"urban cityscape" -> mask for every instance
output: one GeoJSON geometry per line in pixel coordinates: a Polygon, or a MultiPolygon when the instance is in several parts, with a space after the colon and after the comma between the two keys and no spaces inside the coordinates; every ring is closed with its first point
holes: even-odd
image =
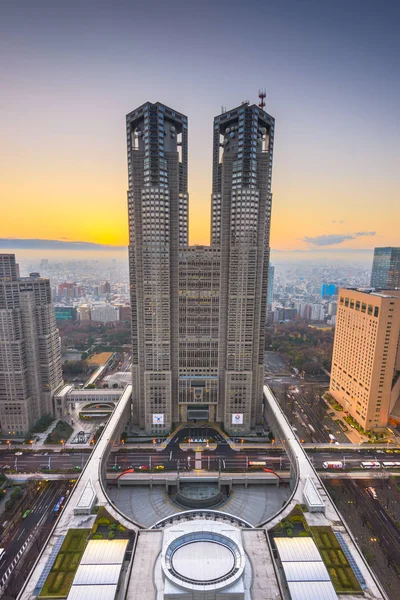
{"type": "MultiPolygon", "coordinates": [[[[360,15],[340,6],[348,21],[338,33],[333,7],[304,6],[309,24],[293,0],[290,15],[280,7],[238,6],[234,16],[223,1],[195,9],[174,0],[169,15],[157,0],[137,11],[134,3],[58,6],[45,2],[36,9],[23,0],[5,11],[6,27],[0,26],[16,75],[16,86],[9,85],[4,123],[7,172],[2,193],[0,242],[0,598],[26,600],[397,600],[400,595],[400,203],[391,185],[399,173],[375,138],[369,147],[357,116],[377,103],[383,114],[391,74],[382,73],[382,96],[363,97],[365,104],[343,105],[340,87],[319,79],[320,73],[352,86],[357,72],[359,91],[372,80],[370,70],[390,61],[399,43],[393,23],[399,9],[388,2],[388,13],[377,22],[377,8],[360,4],[360,15]],[[306,88],[296,83],[308,77],[307,60],[312,60],[312,88],[317,96],[326,84],[339,104],[320,115],[316,105],[305,107],[306,88]],[[276,43],[296,64],[266,57],[268,68],[281,76],[262,74],[263,59],[249,51],[251,43],[263,50],[266,23],[273,30],[265,45],[272,52],[276,43]],[[240,25],[243,37],[237,42],[248,62],[226,51],[214,24],[240,25]],[[26,150],[26,170],[19,181],[14,171],[24,155],[22,140],[38,128],[37,153],[26,150]],[[26,92],[37,117],[22,127],[15,109],[26,92]],[[365,59],[372,30],[382,42],[378,59],[365,59]],[[171,32],[180,25],[188,56],[171,47],[171,32]],[[346,151],[337,130],[337,115],[349,128],[346,151]],[[365,53],[349,55],[344,47],[355,38],[365,53]],[[215,90],[194,82],[206,70],[215,90]],[[162,44],[157,51],[148,47],[148,32],[162,44]],[[243,69],[243,81],[221,81],[243,69]],[[376,168],[367,173],[373,143],[376,168]],[[376,188],[386,191],[376,207],[376,188]],[[331,48],[341,39],[344,45],[336,54],[331,48]],[[125,75],[131,66],[135,85],[125,75]],[[318,137],[325,122],[326,138],[318,137]]],[[[394,143],[384,113],[381,132],[388,145],[394,143]]]]}

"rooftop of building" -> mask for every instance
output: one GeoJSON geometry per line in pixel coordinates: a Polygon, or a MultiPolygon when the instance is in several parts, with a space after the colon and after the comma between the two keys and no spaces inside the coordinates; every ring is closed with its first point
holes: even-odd
{"type": "Polygon", "coordinates": [[[342,293],[346,291],[359,292],[361,293],[384,298],[400,298],[400,289],[396,289],[392,290],[388,289],[374,288],[366,287],[368,288],[357,288],[349,287],[347,288],[340,288],[340,292],[342,293]]]}

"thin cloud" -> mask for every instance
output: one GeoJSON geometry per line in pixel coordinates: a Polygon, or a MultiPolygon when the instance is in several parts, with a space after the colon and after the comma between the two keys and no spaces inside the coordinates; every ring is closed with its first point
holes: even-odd
{"type": "Polygon", "coordinates": [[[80,241],[49,240],[47,239],[31,239],[9,238],[0,238],[0,249],[44,249],[51,250],[55,249],[70,250],[108,250],[112,249],[116,250],[125,249],[125,246],[116,246],[80,241]]]}
{"type": "Polygon", "coordinates": [[[313,237],[305,236],[302,241],[312,245],[321,247],[322,246],[328,246],[341,244],[345,241],[354,239],[360,236],[374,236],[377,232],[354,232],[356,233],[342,234],[331,234],[321,235],[313,237]]]}

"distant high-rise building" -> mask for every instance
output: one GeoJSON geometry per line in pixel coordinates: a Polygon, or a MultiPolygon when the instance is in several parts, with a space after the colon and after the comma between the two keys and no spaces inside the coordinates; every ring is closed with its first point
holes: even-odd
{"type": "Polygon", "coordinates": [[[400,289],[400,247],[381,247],[379,248],[375,248],[373,262],[370,285],[373,288],[385,290],[391,290],[400,289]]]}
{"type": "Polygon", "coordinates": [[[100,295],[104,295],[112,293],[111,292],[111,286],[109,282],[107,280],[106,282],[100,285],[99,290],[100,295]]]}
{"type": "Polygon", "coordinates": [[[91,315],[91,320],[104,323],[114,322],[119,320],[119,308],[110,304],[103,303],[101,304],[92,304],[90,313],[91,315]]]}
{"type": "Polygon", "coordinates": [[[339,289],[339,296],[331,373],[330,392],[349,414],[366,430],[387,426],[389,415],[400,395],[400,291],[375,293],[349,289],[339,289]]]}
{"type": "Polygon", "coordinates": [[[275,268],[274,266],[270,264],[269,266],[268,275],[268,284],[267,301],[267,305],[270,306],[272,305],[274,289],[274,276],[275,268]]]}
{"type": "Polygon", "coordinates": [[[131,317],[131,307],[128,305],[121,305],[117,308],[119,308],[119,317],[120,321],[130,321],[131,317]]]}
{"type": "Polygon", "coordinates": [[[3,435],[21,435],[27,433],[37,419],[46,414],[54,412],[53,403],[53,396],[63,383],[62,376],[60,347],[49,280],[32,273],[30,277],[19,277],[18,266],[15,262],[15,256],[11,254],[0,254],[0,427],[3,435]]]}
{"type": "Polygon", "coordinates": [[[321,297],[324,298],[329,298],[333,296],[337,293],[337,287],[335,284],[331,283],[328,284],[324,283],[321,287],[321,297]]]}
{"type": "Polygon", "coordinates": [[[57,307],[56,305],[55,309],[55,313],[56,321],[76,321],[77,319],[77,312],[76,308],[72,307],[62,306],[57,307]]]}
{"type": "Polygon", "coordinates": [[[58,285],[58,296],[73,298],[76,298],[80,296],[82,292],[80,286],[75,283],[70,282],[66,282],[58,285]]]}
{"type": "Polygon", "coordinates": [[[80,322],[81,321],[90,321],[91,319],[91,311],[90,306],[86,304],[81,304],[83,305],[80,305],[77,312],[78,312],[80,322]]]}
{"type": "Polygon", "coordinates": [[[264,337],[268,280],[272,161],[274,130],[274,119],[257,106],[243,105],[214,118],[213,178],[211,247],[189,247],[188,242],[187,146],[188,142],[187,117],[161,104],[146,103],[127,116],[128,176],[129,185],[128,198],[130,241],[130,272],[132,323],[134,419],[145,432],[156,433],[171,429],[172,423],[197,420],[223,423],[227,431],[246,432],[262,422],[262,400],[264,337]]]}

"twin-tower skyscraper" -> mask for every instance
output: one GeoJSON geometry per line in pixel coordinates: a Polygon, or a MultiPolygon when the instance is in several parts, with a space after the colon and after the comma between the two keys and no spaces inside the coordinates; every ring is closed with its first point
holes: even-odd
{"type": "Polygon", "coordinates": [[[210,246],[188,246],[188,120],[186,116],[159,103],[146,103],[127,115],[128,199],[130,244],[129,252],[132,322],[134,422],[146,433],[157,435],[182,422],[213,422],[222,424],[226,431],[238,435],[247,433],[262,423],[262,391],[264,371],[264,342],[268,278],[274,119],[260,107],[246,103],[216,117],[213,126],[213,178],[210,246]]]}

